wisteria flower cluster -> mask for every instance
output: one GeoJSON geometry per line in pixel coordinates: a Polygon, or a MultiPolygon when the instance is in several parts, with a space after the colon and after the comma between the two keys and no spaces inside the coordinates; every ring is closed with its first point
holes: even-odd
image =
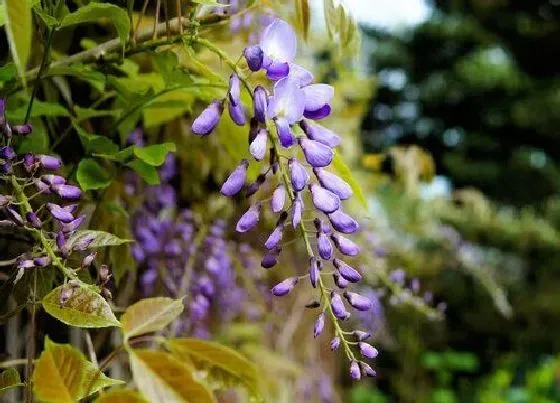
{"type": "MultiPolygon", "coordinates": [[[[58,157],[52,155],[27,153],[19,156],[11,145],[14,138],[32,135],[32,126],[28,124],[10,126],[5,117],[5,101],[0,99],[0,178],[10,191],[5,194],[0,194],[0,226],[30,232],[35,241],[30,251],[22,254],[15,259],[15,265],[17,272],[14,282],[20,281],[26,270],[45,268],[52,265],[60,270],[64,276],[67,285],[60,294],[60,304],[64,305],[71,297],[77,287],[89,287],[78,279],[78,269],[88,269],[94,264],[96,252],[87,253],[96,236],[72,237],[87,217],[83,214],[77,215],[78,206],[76,202],[81,196],[80,188],[67,182],[67,178],[57,173],[63,164],[58,157]],[[73,251],[82,254],[81,266],[77,268],[68,267],[68,260],[73,251]]],[[[101,265],[98,272],[100,291],[105,298],[110,298],[111,294],[106,286],[110,275],[107,265],[101,265]]]]}
{"type": "Polygon", "coordinates": [[[359,330],[348,332],[342,329],[341,324],[351,318],[346,303],[358,311],[369,311],[373,305],[369,299],[350,290],[350,286],[361,281],[362,273],[347,263],[347,259],[357,256],[360,251],[359,246],[346,236],[359,230],[359,223],[343,210],[343,202],[352,196],[353,190],[343,179],[328,170],[334,158],[334,149],[340,142],[340,136],[315,122],[328,116],[331,112],[330,102],[334,94],[333,86],[322,83],[313,83],[314,77],[308,70],[294,63],[297,46],[296,34],[288,23],[278,19],[265,28],[258,45],[248,46],[243,53],[249,69],[253,72],[264,71],[273,88],[260,85],[253,89],[247,79],[239,76],[237,69],[232,73],[229,82],[229,90],[225,99],[213,101],[193,122],[191,131],[200,136],[209,135],[218,124],[226,103],[231,119],[239,126],[247,124],[247,112],[241,100],[243,87],[249,91],[253,102],[252,115],[249,121],[249,152],[256,161],[263,161],[268,156],[268,167],[252,184],[246,184],[249,160],[242,160],[220,188],[223,195],[234,196],[245,190],[245,196],[251,200],[251,205],[238,221],[236,229],[241,233],[249,231],[258,224],[264,202],[259,192],[265,183],[274,187],[269,208],[278,215],[276,226],[264,244],[267,251],[261,262],[262,268],[269,269],[277,264],[282,248],[282,240],[290,222],[305,244],[309,258],[307,274],[288,278],[273,287],[271,291],[274,296],[286,296],[303,279],[308,279],[312,287],[318,290],[318,300],[310,304],[309,308],[321,308],[314,325],[313,336],[318,337],[323,331],[327,318],[333,322],[334,336],[330,343],[331,350],[337,350],[341,345],[350,362],[350,377],[357,380],[364,376],[375,376],[375,372],[369,364],[357,358],[351,346],[356,345],[364,359],[374,359],[379,351],[365,341],[370,334],[359,330]],[[313,205],[312,217],[304,219],[304,205],[313,205]],[[309,242],[307,232],[315,232],[315,242],[309,242]],[[314,228],[307,227],[305,222],[313,222],[314,228]]]}

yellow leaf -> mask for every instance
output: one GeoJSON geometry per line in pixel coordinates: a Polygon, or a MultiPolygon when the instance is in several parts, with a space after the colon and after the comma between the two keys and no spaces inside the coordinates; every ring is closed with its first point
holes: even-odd
{"type": "Polygon", "coordinates": [[[120,319],[122,326],[122,330],[126,339],[135,336],[147,333],[154,332],[161,330],[179,316],[183,310],[183,304],[182,299],[175,299],[164,297],[157,297],[144,299],[128,307],[123,315],[120,319]]]}
{"type": "Polygon", "coordinates": [[[139,392],[134,390],[116,389],[103,394],[103,395],[94,402],[98,403],[149,403],[139,392]]]}
{"type": "Polygon", "coordinates": [[[104,373],[98,370],[96,366],[85,359],[84,355],[78,350],[70,345],[54,343],[47,338],[45,342],[45,349],[37,361],[33,375],[33,390],[36,397],[42,402],[71,403],[90,395],[105,387],[120,384],[124,382],[106,377],[104,373]]]}
{"type": "Polygon", "coordinates": [[[32,20],[30,0],[4,0],[0,5],[4,9],[5,25],[5,29],[8,39],[13,60],[21,77],[25,80],[24,75],[28,58],[30,54],[32,39],[32,20]]]}
{"type": "Polygon", "coordinates": [[[190,357],[197,367],[208,373],[207,377],[208,382],[217,383],[219,387],[224,388],[239,386],[244,386],[254,395],[258,395],[258,385],[256,368],[254,364],[238,352],[228,347],[218,343],[191,338],[174,338],[166,341],[166,344],[176,355],[190,357]]]}
{"type": "Polygon", "coordinates": [[[62,307],[60,304],[60,294],[64,286],[59,286],[53,290],[43,298],[42,304],[45,311],[67,325],[80,327],[93,328],[113,326],[120,326],[120,322],[116,318],[106,300],[100,295],[87,287],[79,287],[74,289],[72,295],[62,307]]]}
{"type": "Polygon", "coordinates": [[[333,166],[339,176],[349,184],[358,200],[367,211],[368,205],[367,200],[360,185],[352,173],[351,169],[347,166],[338,153],[335,152],[333,160],[333,166]]]}
{"type": "Polygon", "coordinates": [[[133,376],[136,383],[141,392],[153,403],[200,403],[215,402],[212,392],[202,383],[196,379],[192,368],[176,359],[169,353],[161,351],[155,351],[143,349],[130,350],[130,360],[133,376]]]}

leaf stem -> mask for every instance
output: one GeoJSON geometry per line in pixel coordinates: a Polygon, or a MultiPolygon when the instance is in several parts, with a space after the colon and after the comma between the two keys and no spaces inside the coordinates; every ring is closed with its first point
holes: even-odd
{"type": "Polygon", "coordinates": [[[38,71],[37,78],[34,83],[30,99],[23,124],[27,124],[29,119],[31,115],[32,107],[38,88],[40,83],[41,77],[44,73],[46,71],[52,43],[53,34],[53,30],[47,27],[47,37],[45,47],[40,66],[38,71]]]}

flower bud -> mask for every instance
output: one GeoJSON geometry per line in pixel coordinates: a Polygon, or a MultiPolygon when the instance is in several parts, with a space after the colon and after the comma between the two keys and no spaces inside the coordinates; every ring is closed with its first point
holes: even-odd
{"type": "Polygon", "coordinates": [[[261,266],[266,269],[272,268],[273,267],[277,264],[279,256],[281,249],[278,248],[271,251],[268,251],[264,256],[261,261],[261,266]]]}
{"type": "Polygon", "coordinates": [[[338,272],[334,272],[333,275],[333,279],[338,288],[344,289],[348,287],[349,285],[349,281],[348,281],[341,276],[340,275],[338,272]]]}
{"type": "Polygon", "coordinates": [[[341,276],[345,279],[353,283],[359,282],[362,277],[360,273],[356,270],[344,262],[336,258],[333,260],[333,264],[336,268],[341,276]]]}
{"type": "Polygon", "coordinates": [[[325,315],[322,311],[322,313],[320,313],[314,324],[314,336],[315,338],[320,335],[324,328],[325,322],[325,315]]]}
{"type": "Polygon", "coordinates": [[[249,197],[256,193],[260,188],[262,184],[266,181],[266,175],[264,174],[259,174],[256,180],[248,186],[245,197],[249,197]]]}
{"type": "Polygon", "coordinates": [[[266,90],[261,86],[257,86],[254,91],[254,115],[258,122],[262,123],[266,123],[266,118],[268,103],[266,90]]]}
{"type": "Polygon", "coordinates": [[[356,336],[359,341],[363,341],[370,337],[371,335],[370,333],[358,330],[356,330],[352,332],[352,335],[356,336]]]}
{"type": "Polygon", "coordinates": [[[63,176],[51,174],[46,174],[48,175],[42,175],[40,179],[41,179],[41,181],[50,186],[52,185],[61,184],[65,184],[66,180],[63,176]]]}
{"type": "Polygon", "coordinates": [[[8,205],[13,199],[13,197],[8,195],[4,195],[0,194],[0,207],[3,207],[8,205]]]}
{"type": "Polygon", "coordinates": [[[366,363],[364,362],[360,362],[361,373],[366,376],[369,377],[375,377],[376,375],[376,371],[372,369],[372,367],[366,363]]]}
{"type": "Polygon", "coordinates": [[[284,296],[288,294],[298,282],[298,278],[296,277],[290,277],[279,283],[271,289],[272,294],[276,296],[284,296]]]}
{"type": "Polygon", "coordinates": [[[259,129],[255,138],[250,145],[249,150],[252,156],[258,161],[264,159],[267,150],[268,132],[264,129],[259,129]]]}
{"type": "Polygon", "coordinates": [[[312,201],[315,207],[319,210],[327,214],[331,213],[339,209],[340,205],[340,200],[338,196],[330,191],[315,183],[308,185],[312,195],[312,201]]]}
{"type": "Polygon", "coordinates": [[[74,288],[70,286],[66,286],[61,289],[59,300],[59,302],[61,307],[65,305],[69,300],[72,296],[74,292],[74,288]]]}
{"type": "Polygon", "coordinates": [[[11,207],[6,207],[6,211],[7,211],[12,221],[18,225],[24,226],[24,221],[21,215],[15,210],[11,207]]]}
{"type": "Polygon", "coordinates": [[[277,213],[281,211],[284,207],[286,196],[286,190],[284,186],[285,185],[278,185],[274,191],[272,196],[271,203],[271,208],[274,213],[277,213]]]}
{"type": "Polygon", "coordinates": [[[262,67],[263,63],[264,53],[262,49],[258,45],[254,45],[248,47],[244,49],[243,54],[247,62],[249,69],[254,72],[259,71],[262,67]]]}
{"type": "Polygon", "coordinates": [[[319,276],[320,276],[318,263],[316,258],[315,257],[311,257],[308,269],[311,285],[315,288],[316,288],[319,281],[319,276]]]}
{"type": "Polygon", "coordinates": [[[35,266],[33,259],[18,258],[16,265],[16,268],[19,269],[24,269],[36,267],[35,266]]]}
{"type": "Polygon", "coordinates": [[[241,162],[229,176],[222,186],[220,192],[226,196],[232,196],[236,194],[241,190],[245,183],[246,179],[247,169],[249,164],[247,160],[243,159],[241,162]]]}
{"type": "Polygon", "coordinates": [[[56,204],[52,203],[47,203],[46,206],[47,209],[51,214],[54,218],[64,223],[68,223],[74,220],[74,218],[72,214],[66,209],[56,204]]]}
{"type": "Polygon", "coordinates": [[[81,191],[79,187],[71,185],[61,184],[57,184],[50,186],[53,191],[64,199],[70,200],[74,200],[79,199],[81,195],[81,191]]]}
{"type": "Polygon", "coordinates": [[[50,170],[55,170],[61,167],[62,166],[62,162],[61,161],[58,157],[47,155],[38,155],[37,158],[38,163],[44,168],[50,170]]]}
{"type": "Polygon", "coordinates": [[[105,284],[107,283],[111,276],[110,271],[108,266],[104,264],[101,264],[98,270],[99,279],[99,283],[101,284],[105,284]]]}
{"type": "Polygon", "coordinates": [[[334,336],[330,342],[330,347],[331,351],[335,351],[339,348],[341,340],[340,339],[338,336],[334,336]]]}
{"type": "Polygon", "coordinates": [[[217,100],[213,100],[207,108],[203,110],[199,116],[195,119],[192,125],[192,132],[197,135],[204,136],[209,135],[214,129],[218,124],[222,114],[223,110],[223,105],[221,101],[217,100]]]}
{"type": "Polygon", "coordinates": [[[334,229],[340,232],[345,233],[352,233],[356,232],[359,228],[359,224],[351,217],[340,209],[328,214],[329,219],[334,229]]]}
{"type": "Polygon", "coordinates": [[[246,124],[246,120],[245,109],[244,105],[240,102],[236,105],[233,105],[230,101],[228,104],[228,110],[231,118],[237,125],[242,126],[246,124]]]}
{"type": "Polygon", "coordinates": [[[62,223],[62,231],[65,233],[72,232],[78,229],[86,217],[86,215],[82,215],[68,223],[62,223]]]}
{"type": "Polygon", "coordinates": [[[105,298],[107,300],[112,300],[112,294],[109,289],[105,288],[102,288],[100,292],[104,299],[105,298]]]}
{"type": "Polygon", "coordinates": [[[331,292],[331,307],[334,314],[339,320],[346,320],[350,317],[350,313],[347,311],[341,298],[337,293],[331,292]]]}
{"type": "Polygon", "coordinates": [[[350,305],[356,309],[360,311],[367,311],[372,307],[372,303],[369,298],[368,298],[356,293],[345,291],[344,296],[350,305]]]}
{"type": "Polygon", "coordinates": [[[29,212],[27,213],[26,214],[26,218],[29,224],[33,227],[37,229],[39,229],[42,227],[42,223],[41,221],[35,212],[29,212]]]}
{"type": "Polygon", "coordinates": [[[342,179],[336,175],[324,169],[319,168],[315,168],[313,171],[322,186],[327,189],[339,196],[340,200],[344,200],[348,199],[352,196],[353,192],[349,184],[342,179]]]}
{"type": "Polygon", "coordinates": [[[303,201],[300,194],[298,193],[292,207],[292,222],[293,228],[295,228],[300,224],[302,217],[303,205],[303,201]]]}
{"type": "Polygon", "coordinates": [[[89,247],[94,240],[96,236],[89,236],[82,238],[71,246],[74,251],[83,251],[89,248],[89,247]]]}
{"type": "Polygon", "coordinates": [[[350,377],[354,380],[360,380],[361,376],[361,372],[357,361],[353,360],[350,365],[350,377]]]}
{"type": "Polygon", "coordinates": [[[83,258],[81,266],[83,268],[87,268],[92,264],[95,259],[97,255],[97,251],[94,251],[83,258]]]}
{"type": "Polygon", "coordinates": [[[16,125],[11,127],[12,128],[12,132],[17,135],[26,136],[32,133],[32,125],[30,124],[24,124],[20,125],[16,125]]]}
{"type": "Polygon", "coordinates": [[[333,248],[331,243],[328,237],[325,233],[321,232],[319,232],[317,236],[318,236],[318,252],[322,259],[326,260],[330,260],[333,256],[333,248]]]}
{"type": "Polygon", "coordinates": [[[269,250],[274,249],[278,246],[282,239],[283,235],[283,224],[279,225],[277,225],[273,232],[272,232],[268,238],[265,243],[265,248],[269,250]]]}
{"type": "Polygon", "coordinates": [[[37,169],[39,165],[39,161],[38,160],[33,154],[29,153],[28,153],[24,155],[23,160],[23,165],[26,172],[31,173],[37,169]]]}
{"type": "Polygon", "coordinates": [[[358,342],[358,346],[361,354],[365,357],[370,359],[374,359],[378,354],[378,350],[369,344],[364,342],[358,342]]]}
{"type": "Polygon", "coordinates": [[[336,233],[331,234],[331,239],[338,250],[343,254],[347,256],[355,256],[359,254],[360,250],[359,246],[355,243],[349,239],[336,233]]]}
{"type": "Polygon", "coordinates": [[[229,86],[228,95],[229,101],[234,107],[241,103],[240,97],[241,93],[241,83],[239,77],[236,73],[231,73],[229,81],[229,86]]]}
{"type": "Polygon", "coordinates": [[[246,232],[250,230],[255,227],[258,222],[261,208],[261,203],[259,202],[250,207],[243,215],[239,220],[236,227],[237,232],[246,232]]]}
{"type": "Polygon", "coordinates": [[[300,122],[300,126],[308,138],[323,144],[329,147],[334,148],[340,144],[340,137],[336,134],[330,130],[320,125],[316,124],[309,124],[307,121],[303,120],[300,122]]]}
{"type": "Polygon", "coordinates": [[[298,141],[303,151],[306,160],[313,168],[329,166],[335,156],[331,148],[323,144],[313,140],[308,139],[304,137],[300,137],[298,141]]]}
{"type": "Polygon", "coordinates": [[[44,267],[48,266],[51,262],[51,258],[48,256],[43,256],[35,258],[33,260],[34,265],[38,267],[44,267]]]}
{"type": "Polygon", "coordinates": [[[0,148],[0,158],[2,158],[6,160],[11,160],[15,158],[16,156],[16,154],[13,148],[9,146],[3,146],[1,147],[0,148]]]}
{"type": "Polygon", "coordinates": [[[290,157],[288,164],[291,175],[291,183],[294,191],[299,192],[303,190],[309,179],[309,175],[307,171],[304,166],[295,159],[290,157]]]}

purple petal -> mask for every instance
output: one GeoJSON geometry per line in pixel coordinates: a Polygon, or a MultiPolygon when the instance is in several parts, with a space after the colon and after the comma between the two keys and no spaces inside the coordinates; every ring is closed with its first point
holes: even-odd
{"type": "Polygon", "coordinates": [[[301,195],[298,193],[294,202],[292,209],[292,222],[293,228],[295,228],[300,224],[302,217],[303,206],[303,202],[301,198],[301,195]]]}
{"type": "Polygon", "coordinates": [[[260,43],[260,47],[268,60],[280,62],[292,62],[295,57],[297,49],[297,39],[294,31],[291,25],[280,19],[277,19],[267,26],[263,32],[260,43]]]}
{"type": "Polygon", "coordinates": [[[199,116],[195,119],[192,125],[192,132],[197,135],[205,136],[211,133],[213,129],[217,126],[221,117],[223,110],[223,105],[221,101],[217,100],[213,100],[207,108],[203,110],[199,116]]]}
{"type": "Polygon", "coordinates": [[[290,158],[288,164],[291,176],[291,183],[293,188],[297,193],[303,190],[309,179],[309,175],[307,171],[303,165],[293,158],[290,158]]]}
{"type": "Polygon", "coordinates": [[[321,312],[316,320],[314,324],[314,336],[315,338],[321,334],[324,328],[325,322],[325,314],[322,312],[321,312]]]}
{"type": "Polygon", "coordinates": [[[25,124],[21,125],[16,125],[11,127],[13,133],[18,135],[25,136],[26,136],[32,133],[32,125],[30,124],[25,124]]]}
{"type": "Polygon", "coordinates": [[[13,148],[9,146],[4,146],[0,147],[0,158],[6,159],[7,160],[11,160],[16,157],[16,154],[13,148]]]}
{"type": "Polygon", "coordinates": [[[349,184],[342,179],[336,175],[326,170],[317,168],[313,170],[314,173],[323,187],[338,195],[341,200],[345,200],[350,198],[353,193],[352,189],[349,184]]]}
{"type": "Polygon", "coordinates": [[[298,278],[296,277],[291,277],[277,284],[276,286],[271,289],[272,294],[276,296],[284,296],[288,294],[298,282],[298,278]]]}
{"type": "Polygon", "coordinates": [[[268,103],[266,90],[261,86],[256,86],[254,93],[254,114],[257,121],[261,123],[265,123],[266,121],[268,103]]]}
{"type": "Polygon", "coordinates": [[[378,350],[369,344],[364,342],[359,342],[358,345],[361,354],[365,357],[370,359],[374,359],[378,354],[378,350]]]}
{"type": "Polygon", "coordinates": [[[57,157],[52,156],[48,155],[39,155],[37,156],[39,164],[43,167],[43,168],[51,170],[55,170],[61,167],[63,165],[62,164],[61,160],[57,157]]]}
{"type": "Polygon", "coordinates": [[[339,348],[340,344],[340,338],[337,336],[336,336],[331,340],[330,345],[330,347],[331,351],[335,351],[339,348]]]}
{"type": "Polygon", "coordinates": [[[322,259],[326,260],[330,260],[333,256],[333,248],[331,243],[327,235],[321,232],[318,236],[318,252],[322,259]]]}
{"type": "Polygon", "coordinates": [[[304,137],[300,137],[298,140],[301,147],[303,151],[305,157],[308,163],[315,168],[328,166],[332,162],[334,155],[333,151],[330,147],[316,141],[308,139],[304,137]]]}
{"type": "Polygon", "coordinates": [[[280,251],[280,249],[277,249],[270,251],[265,254],[261,261],[261,266],[266,269],[268,269],[274,267],[278,262],[279,255],[280,251]]]}
{"type": "Polygon", "coordinates": [[[273,62],[266,67],[266,74],[268,79],[275,81],[285,78],[289,75],[289,64],[285,62],[273,62]]]}
{"type": "Polygon", "coordinates": [[[340,260],[335,258],[333,260],[333,264],[336,268],[341,276],[345,279],[353,283],[359,282],[362,277],[360,273],[355,269],[344,262],[340,260]]]}
{"type": "Polygon", "coordinates": [[[51,258],[48,256],[43,256],[35,258],[33,260],[34,265],[38,267],[44,267],[48,266],[51,262],[51,258]]]}
{"type": "Polygon", "coordinates": [[[232,196],[240,192],[244,185],[246,180],[246,175],[249,162],[244,158],[241,162],[229,176],[222,186],[220,192],[226,196],[232,196]]]}
{"type": "Polygon", "coordinates": [[[63,223],[62,226],[62,230],[64,233],[76,231],[85,219],[87,215],[82,215],[80,216],[74,220],[68,223],[63,223]]]}
{"type": "Polygon", "coordinates": [[[309,264],[308,271],[310,278],[311,285],[315,288],[316,288],[319,281],[319,266],[317,261],[316,258],[312,257],[309,264]]]}
{"type": "Polygon", "coordinates": [[[260,46],[255,45],[245,48],[243,54],[246,59],[249,69],[254,72],[259,71],[262,67],[263,63],[263,59],[264,53],[260,46]]]}
{"type": "Polygon", "coordinates": [[[275,120],[278,136],[281,145],[285,148],[289,148],[294,144],[295,140],[288,122],[285,118],[280,118],[275,120]]]}
{"type": "Polygon", "coordinates": [[[338,288],[344,289],[348,287],[349,285],[349,281],[340,276],[340,274],[336,272],[334,272],[333,275],[333,279],[338,288]]]}
{"type": "Polygon", "coordinates": [[[296,81],[300,87],[304,87],[310,85],[314,78],[312,73],[299,65],[294,63],[290,63],[289,68],[289,73],[288,77],[291,79],[296,81]]]}
{"type": "Polygon", "coordinates": [[[351,292],[344,292],[344,296],[350,305],[356,309],[362,311],[367,311],[372,307],[372,303],[370,299],[359,294],[351,292]]]}
{"type": "Polygon", "coordinates": [[[332,292],[331,295],[331,306],[333,313],[338,319],[342,320],[346,320],[350,317],[350,313],[347,311],[341,298],[339,294],[332,292]]]}
{"type": "Polygon", "coordinates": [[[236,105],[232,104],[234,103],[229,102],[228,104],[228,108],[229,114],[231,118],[237,125],[242,126],[246,124],[246,121],[245,108],[241,102],[240,102],[236,105]]]}
{"type": "Polygon", "coordinates": [[[285,118],[289,124],[293,124],[301,119],[304,111],[305,103],[305,99],[302,88],[301,90],[295,81],[285,77],[277,82],[274,87],[274,93],[271,98],[270,96],[267,113],[269,118],[285,118]]]}
{"type": "Polygon", "coordinates": [[[271,208],[274,213],[277,213],[281,211],[284,207],[286,196],[286,190],[284,186],[285,185],[278,185],[274,191],[272,196],[271,203],[271,208]]]}
{"type": "Polygon", "coordinates": [[[26,217],[27,221],[31,224],[31,226],[37,229],[39,229],[42,227],[42,223],[41,221],[35,212],[28,212],[27,214],[26,212],[26,217]]]}
{"type": "Polygon", "coordinates": [[[236,227],[237,232],[246,232],[250,230],[255,227],[259,220],[261,205],[260,203],[256,203],[247,210],[239,220],[236,227]]]}
{"type": "Polygon", "coordinates": [[[46,206],[49,211],[54,218],[64,223],[68,223],[74,220],[73,216],[70,212],[58,205],[53,203],[47,203],[46,206]]]}
{"type": "Polygon", "coordinates": [[[351,217],[345,213],[340,209],[328,215],[330,221],[335,230],[344,233],[352,233],[356,232],[359,228],[359,224],[351,217]]]}
{"type": "Polygon", "coordinates": [[[354,380],[360,380],[361,376],[360,368],[359,367],[358,362],[354,360],[354,361],[351,362],[350,367],[350,377],[354,380]]]}
{"type": "Polygon", "coordinates": [[[318,83],[320,84],[313,84],[303,87],[303,91],[305,96],[305,111],[315,111],[320,109],[326,105],[330,102],[334,95],[334,88],[327,84],[318,83]]]}
{"type": "Polygon", "coordinates": [[[312,201],[315,207],[319,210],[323,212],[328,214],[333,212],[339,209],[340,205],[340,201],[339,197],[335,194],[324,188],[318,184],[314,183],[309,186],[312,196],[312,201]]]}
{"type": "Polygon", "coordinates": [[[352,332],[352,335],[356,336],[359,341],[363,341],[370,337],[371,335],[370,333],[358,330],[356,330],[352,332]]]}
{"type": "Polygon", "coordinates": [[[61,184],[65,184],[66,183],[66,179],[62,176],[58,175],[49,174],[47,175],[42,175],[40,179],[45,183],[49,185],[61,184]]]}
{"type": "Polygon", "coordinates": [[[336,233],[331,234],[331,238],[338,250],[343,254],[347,256],[356,256],[359,254],[360,250],[359,246],[355,243],[349,239],[336,233]]]}
{"type": "Polygon", "coordinates": [[[266,156],[267,147],[268,133],[266,129],[260,129],[257,134],[255,138],[250,145],[249,150],[252,156],[258,161],[262,160],[266,156]]]}
{"type": "Polygon", "coordinates": [[[232,73],[229,80],[229,86],[228,95],[230,103],[234,105],[232,106],[236,106],[241,102],[240,98],[241,92],[241,85],[239,77],[236,73],[232,73]]]}
{"type": "Polygon", "coordinates": [[[81,194],[81,190],[77,186],[62,184],[57,184],[50,186],[53,191],[64,199],[73,200],[79,199],[81,194]]]}
{"type": "Polygon", "coordinates": [[[282,239],[283,235],[283,225],[278,225],[274,230],[268,238],[264,246],[269,250],[275,249],[278,246],[282,239]]]}
{"type": "Polygon", "coordinates": [[[303,116],[306,118],[314,120],[319,120],[324,118],[330,115],[331,111],[331,107],[328,103],[327,105],[325,105],[319,109],[312,111],[308,110],[304,110],[303,116]]]}
{"type": "Polygon", "coordinates": [[[360,364],[361,372],[368,377],[376,377],[376,372],[371,366],[364,362],[360,362],[360,364]]]}
{"type": "Polygon", "coordinates": [[[339,145],[341,140],[339,136],[330,130],[320,125],[316,124],[311,124],[304,120],[300,121],[300,125],[303,130],[308,138],[316,141],[332,148],[333,148],[339,145]]]}

